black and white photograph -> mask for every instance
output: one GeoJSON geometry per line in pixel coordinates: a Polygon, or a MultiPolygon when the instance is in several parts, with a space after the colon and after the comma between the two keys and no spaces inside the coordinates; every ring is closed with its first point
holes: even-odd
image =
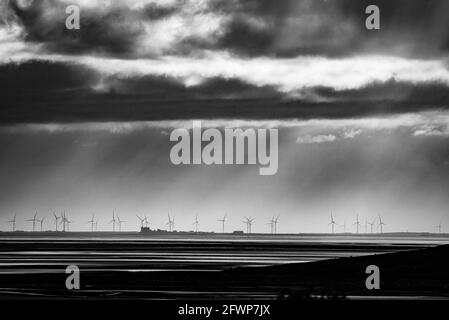
{"type": "Polygon", "coordinates": [[[408,301],[449,300],[449,68],[449,0],[0,0],[0,301],[171,301],[166,314],[185,319],[271,319],[283,304],[293,305],[314,301],[408,301]]]}

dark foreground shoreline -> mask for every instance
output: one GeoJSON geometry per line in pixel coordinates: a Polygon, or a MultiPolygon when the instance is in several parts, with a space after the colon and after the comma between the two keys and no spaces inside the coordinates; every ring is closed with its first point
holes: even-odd
{"type": "MultiPolygon", "coordinates": [[[[86,267],[80,266],[81,274],[81,290],[66,290],[65,285],[66,275],[63,268],[71,262],[62,258],[60,264],[46,265],[46,260],[35,263],[44,265],[46,271],[38,273],[26,272],[22,273],[4,272],[0,274],[0,299],[32,299],[47,300],[62,299],[115,300],[142,299],[236,300],[249,299],[287,301],[325,299],[331,300],[360,299],[449,299],[449,245],[356,243],[295,242],[240,242],[229,244],[225,242],[198,242],[178,243],[173,239],[167,242],[150,242],[142,250],[154,249],[170,252],[170,246],[185,246],[194,253],[219,248],[230,254],[237,250],[260,252],[269,248],[271,253],[288,249],[290,253],[306,250],[329,252],[344,250],[348,252],[369,252],[370,255],[334,258],[306,263],[291,263],[268,266],[249,267],[237,265],[211,271],[209,265],[179,266],[185,270],[168,269],[161,272],[150,272],[146,269],[155,267],[129,260],[118,254],[117,259],[121,259],[119,269],[115,263],[86,267]],[[366,290],[365,283],[367,276],[365,270],[368,265],[377,265],[380,270],[380,290],[366,290]]],[[[115,242],[91,241],[83,242],[51,239],[37,240],[31,238],[26,241],[19,239],[0,240],[0,251],[3,257],[13,253],[37,250],[44,252],[70,250],[96,250],[129,252],[136,243],[132,241],[115,242]]],[[[15,268],[6,264],[1,267],[5,270],[15,268]]]]}

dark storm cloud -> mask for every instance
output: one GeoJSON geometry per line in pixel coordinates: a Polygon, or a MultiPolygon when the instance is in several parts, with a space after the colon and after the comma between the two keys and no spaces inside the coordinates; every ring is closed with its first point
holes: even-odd
{"type": "Polygon", "coordinates": [[[272,1],[250,1],[251,5],[243,6],[246,10],[244,14],[240,13],[236,15],[228,26],[227,31],[223,38],[218,44],[223,48],[231,48],[243,54],[256,55],[268,55],[285,57],[296,56],[302,54],[315,54],[331,56],[352,52],[360,45],[357,31],[360,27],[353,18],[343,19],[341,9],[341,1],[279,1],[274,6],[272,1]]]}
{"type": "Polygon", "coordinates": [[[22,63],[11,63],[0,66],[0,88],[1,86],[0,97],[6,99],[9,95],[13,98],[22,98],[26,100],[29,95],[42,94],[48,94],[62,92],[69,92],[79,90],[87,90],[97,81],[99,77],[95,72],[83,67],[60,63],[41,61],[29,61],[22,63]]]}
{"type": "Polygon", "coordinates": [[[116,76],[105,77],[90,69],[79,66],[52,62],[30,61],[22,64],[8,64],[0,67],[0,96],[2,103],[0,110],[0,120],[2,124],[28,122],[113,121],[182,119],[195,118],[214,118],[273,119],[296,118],[306,119],[319,118],[342,118],[441,109],[447,109],[449,105],[449,92],[446,85],[441,83],[413,84],[391,80],[384,83],[375,83],[359,89],[341,90],[325,87],[314,87],[301,90],[298,98],[286,98],[273,87],[267,86],[256,86],[234,79],[214,78],[196,85],[187,87],[175,79],[167,76],[151,76],[123,78],[116,76]]]}
{"type": "MultiPolygon", "coordinates": [[[[181,90],[177,92],[170,88],[162,87],[154,91],[154,97],[143,95],[126,95],[113,92],[98,94],[79,94],[75,96],[67,94],[62,94],[53,99],[37,97],[28,101],[17,99],[12,99],[3,103],[0,112],[0,124],[22,123],[27,122],[38,123],[57,122],[128,121],[186,119],[196,118],[201,119],[219,118],[230,119],[288,119],[292,118],[307,119],[333,119],[354,118],[377,115],[395,114],[448,109],[448,101],[447,96],[444,103],[430,100],[426,103],[421,102],[390,100],[365,101],[347,100],[336,102],[312,102],[297,100],[287,101],[283,99],[275,98],[240,99],[225,99],[221,98],[213,99],[195,99],[187,98],[194,93],[181,90]],[[170,92],[170,98],[160,93],[165,92],[170,92]],[[177,93],[179,101],[174,97],[177,93]]],[[[201,95],[200,89],[195,95],[201,95]]],[[[210,91],[205,94],[210,95],[210,91]]]]}
{"type": "Polygon", "coordinates": [[[201,49],[230,49],[242,54],[254,56],[262,55],[293,56],[300,54],[314,54],[332,56],[345,55],[363,52],[419,56],[437,55],[449,51],[449,3],[444,0],[418,1],[396,0],[359,1],[345,0],[326,1],[322,0],[288,0],[276,1],[254,0],[236,1],[214,0],[201,5],[191,1],[169,3],[157,2],[146,2],[136,8],[123,1],[107,6],[97,4],[82,8],[82,28],[76,33],[64,29],[66,2],[48,0],[31,2],[28,6],[19,5],[17,1],[8,1],[24,31],[27,40],[45,44],[51,52],[95,52],[110,55],[148,56],[162,54],[189,54],[201,49]],[[365,27],[365,8],[372,4],[379,5],[381,12],[381,31],[368,31],[365,27]],[[172,36],[173,28],[163,29],[157,23],[172,24],[177,18],[180,23],[187,23],[182,33],[178,29],[172,36]],[[151,47],[154,34],[159,40],[173,36],[172,40],[160,49],[159,44],[153,43],[156,48],[151,47]],[[143,39],[148,36],[148,32],[154,33],[147,38],[150,43],[146,49],[139,48],[143,39]],[[199,28],[211,28],[209,33],[198,32],[199,28]],[[203,16],[208,18],[198,22],[193,21],[203,16]],[[216,20],[211,24],[211,17],[216,20]]]}
{"type": "Polygon", "coordinates": [[[257,55],[267,53],[268,54],[275,39],[275,33],[269,26],[261,28],[257,28],[248,23],[244,16],[240,18],[234,18],[232,22],[229,25],[226,34],[219,42],[217,46],[221,48],[230,48],[242,54],[257,55]]]}
{"type": "Polygon", "coordinates": [[[29,6],[23,7],[19,6],[16,1],[11,1],[11,5],[13,9],[25,30],[25,40],[33,42],[42,43],[46,45],[47,49],[53,52],[65,52],[70,53],[95,52],[107,54],[124,54],[132,50],[136,37],[142,32],[139,20],[135,15],[122,9],[113,7],[106,11],[82,10],[83,27],[77,32],[72,32],[65,28],[65,20],[67,16],[65,10],[68,4],[53,0],[47,0],[45,1],[33,1],[29,6]]]}
{"type": "Polygon", "coordinates": [[[11,0],[0,3],[0,79],[2,106],[0,113],[0,123],[36,121],[145,120],[224,117],[229,118],[340,118],[449,108],[448,90],[449,76],[447,61],[436,56],[447,54],[449,41],[449,2],[440,0],[424,1],[352,1],[348,0],[322,1],[215,0],[207,2],[187,1],[114,1],[109,5],[72,1],[81,5],[81,30],[72,32],[65,29],[65,7],[72,2],[60,0],[28,1],[11,0]],[[365,6],[376,3],[381,9],[381,31],[365,30],[365,6]],[[15,25],[20,32],[5,32],[15,25]],[[386,56],[370,56],[379,52],[386,56]]]}
{"type": "Polygon", "coordinates": [[[423,109],[425,109],[425,105],[432,105],[440,107],[445,107],[449,102],[449,91],[446,85],[438,82],[422,84],[416,84],[396,81],[393,79],[383,83],[373,83],[365,87],[355,90],[345,90],[337,91],[331,88],[315,88],[308,90],[321,99],[325,100],[329,99],[333,101],[357,101],[361,102],[390,101],[404,101],[419,104],[423,104],[423,109]]]}
{"type": "MultiPolygon", "coordinates": [[[[65,94],[73,99],[78,95],[100,96],[106,94],[119,96],[161,100],[171,100],[176,101],[184,99],[192,100],[197,99],[220,99],[280,98],[281,96],[275,89],[268,86],[262,87],[256,87],[242,82],[236,79],[227,79],[217,78],[189,88],[170,76],[147,76],[132,78],[123,78],[115,76],[103,76],[92,70],[82,66],[55,62],[41,61],[28,61],[24,63],[13,63],[0,66],[0,97],[4,99],[19,99],[27,103],[32,103],[32,97],[46,95],[48,99],[65,94]]],[[[8,101],[3,101],[7,105],[8,101]]]]}
{"type": "Polygon", "coordinates": [[[420,1],[399,0],[395,1],[382,0],[374,1],[369,0],[355,1],[350,0],[320,1],[302,1],[287,0],[276,1],[274,6],[273,1],[246,1],[246,3],[228,26],[227,32],[219,43],[224,48],[231,47],[247,54],[263,54],[285,56],[294,56],[300,54],[313,54],[333,56],[361,53],[390,53],[409,56],[426,56],[447,53],[449,49],[449,2],[442,0],[420,1]],[[365,29],[366,7],[373,4],[379,6],[381,13],[381,29],[376,31],[365,29]],[[254,21],[250,18],[260,19],[259,27],[255,27],[254,21]]]}

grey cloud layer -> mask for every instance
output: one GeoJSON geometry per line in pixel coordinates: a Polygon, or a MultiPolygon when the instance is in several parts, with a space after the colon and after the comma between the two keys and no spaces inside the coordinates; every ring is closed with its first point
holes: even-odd
{"type": "MultiPolygon", "coordinates": [[[[74,230],[87,228],[85,222],[92,211],[105,216],[115,209],[128,221],[133,221],[135,212],[151,212],[157,226],[162,223],[168,209],[181,218],[180,225],[191,225],[191,218],[198,212],[213,227],[217,212],[231,211],[236,229],[241,227],[240,218],[253,209],[259,221],[263,221],[275,211],[280,210],[285,220],[293,219],[291,224],[284,222],[286,232],[297,232],[300,221],[307,221],[304,231],[324,232],[327,227],[323,222],[331,209],[341,219],[356,212],[369,217],[382,213],[392,231],[403,227],[403,221],[408,221],[412,230],[420,230],[447,214],[449,178],[449,147],[446,138],[413,136],[412,132],[430,124],[439,128],[449,123],[447,114],[404,115],[399,117],[334,120],[319,120],[259,123],[262,125],[280,127],[279,152],[280,165],[278,174],[262,180],[254,166],[174,166],[169,160],[170,145],[168,136],[161,134],[163,128],[169,126],[191,125],[191,121],[180,123],[140,123],[45,125],[19,125],[12,131],[0,127],[0,211],[4,218],[12,212],[17,212],[23,221],[37,209],[40,213],[66,209],[75,220],[74,230]],[[336,139],[331,142],[297,144],[297,137],[335,135],[336,139]],[[343,139],[343,133],[356,136],[343,139]],[[363,130],[360,134],[350,129],[363,130]]],[[[252,122],[226,123],[240,127],[259,125],[252,122]]],[[[221,122],[216,121],[205,125],[222,126],[221,122]]],[[[257,227],[265,232],[266,226],[261,222],[257,227]]],[[[314,138],[315,142],[325,138],[314,138]]]]}
{"type": "Polygon", "coordinates": [[[448,108],[449,66],[448,60],[449,40],[448,1],[376,1],[381,9],[381,31],[367,31],[364,27],[364,8],[372,2],[347,0],[327,1],[210,0],[206,1],[119,0],[115,1],[57,0],[9,0],[0,2],[0,95],[3,107],[0,111],[0,122],[5,123],[17,122],[123,121],[221,117],[228,118],[344,118],[386,113],[397,113],[448,108]],[[65,7],[73,3],[81,6],[81,30],[75,32],[64,29],[65,7]]]}

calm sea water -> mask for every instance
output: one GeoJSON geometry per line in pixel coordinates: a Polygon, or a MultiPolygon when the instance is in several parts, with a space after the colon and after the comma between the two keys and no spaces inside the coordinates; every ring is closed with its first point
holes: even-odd
{"type": "Polygon", "coordinates": [[[105,268],[133,272],[159,272],[175,270],[182,271],[208,270],[217,271],[238,266],[263,266],[290,263],[299,263],[343,257],[368,255],[375,253],[384,253],[449,243],[449,238],[434,236],[350,236],[312,235],[298,236],[294,235],[276,236],[222,236],[208,237],[207,235],[193,236],[180,235],[163,237],[159,236],[146,237],[127,235],[122,236],[108,235],[91,237],[85,236],[12,236],[0,237],[0,273],[36,273],[59,272],[58,266],[73,264],[87,268],[105,268]]]}
{"type": "MultiPolygon", "coordinates": [[[[152,274],[175,271],[186,272],[186,277],[196,272],[219,272],[223,270],[242,266],[251,267],[259,267],[291,263],[300,263],[344,257],[352,257],[420,248],[449,243],[449,238],[442,236],[392,236],[316,235],[242,236],[220,235],[213,236],[201,235],[187,235],[143,236],[134,234],[116,235],[56,235],[4,235],[0,236],[0,279],[19,279],[25,275],[27,280],[16,286],[14,280],[4,287],[0,280],[0,295],[48,295],[48,291],[43,290],[33,284],[36,277],[46,277],[59,273],[63,274],[67,265],[74,264],[84,271],[94,275],[105,272],[135,274],[152,274]]],[[[141,290],[126,286],[118,292],[100,292],[104,296],[117,294],[137,296],[160,295],[169,295],[177,297],[210,297],[218,294],[222,297],[235,298],[249,297],[254,298],[273,298],[273,292],[240,291],[236,292],[201,292],[184,288],[166,288],[162,291],[154,290],[141,290]]],[[[83,293],[96,294],[93,289],[86,289],[83,293]]]]}

